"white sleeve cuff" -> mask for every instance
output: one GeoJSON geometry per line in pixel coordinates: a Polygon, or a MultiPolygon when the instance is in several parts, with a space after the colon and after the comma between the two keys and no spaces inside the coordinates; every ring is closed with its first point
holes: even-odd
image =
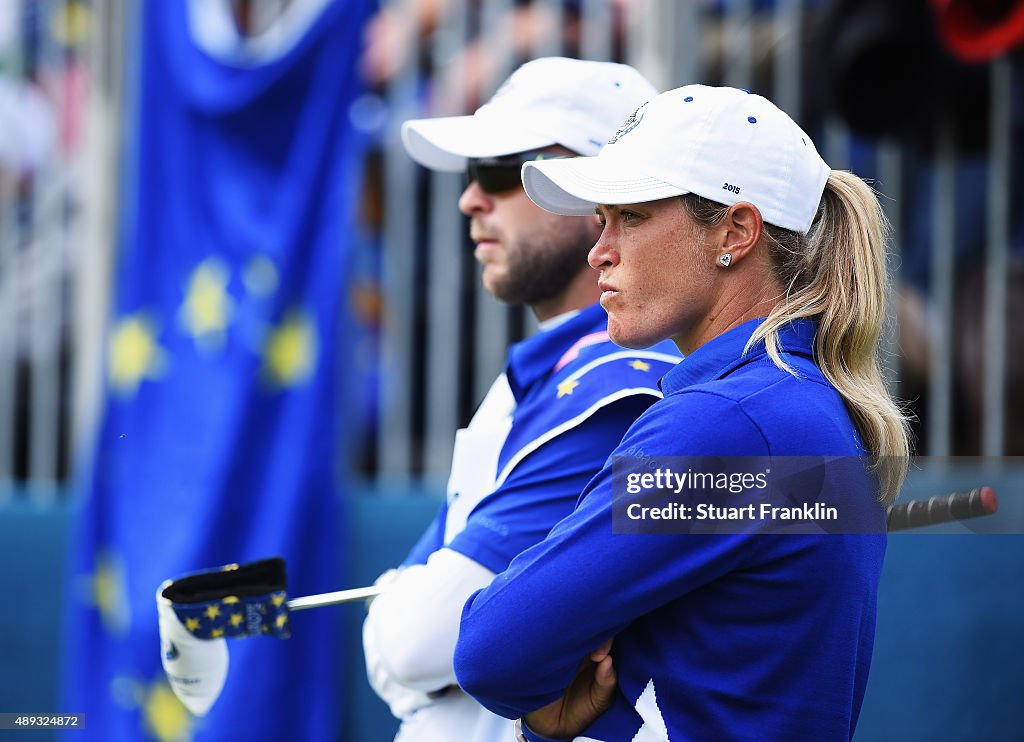
{"type": "Polygon", "coordinates": [[[456,683],[453,667],[453,658],[463,606],[472,594],[492,582],[494,573],[466,556],[447,548],[442,548],[430,556],[425,565],[414,565],[400,571],[385,591],[371,603],[364,629],[364,642],[368,657],[375,656],[391,679],[406,687],[423,692],[436,691],[456,683]]]}

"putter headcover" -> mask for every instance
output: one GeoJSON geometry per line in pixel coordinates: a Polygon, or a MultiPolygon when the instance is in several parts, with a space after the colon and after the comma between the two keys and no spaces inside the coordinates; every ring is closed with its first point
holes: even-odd
{"type": "Polygon", "coordinates": [[[287,603],[285,561],[280,558],[271,558],[242,565],[233,564],[189,575],[163,585],[160,595],[169,601],[173,611],[186,631],[200,639],[233,638],[264,635],[286,638],[290,638],[290,623],[287,603]]]}
{"type": "Polygon", "coordinates": [[[172,583],[166,580],[158,589],[156,597],[158,612],[161,647],[161,661],[171,687],[176,696],[191,713],[197,716],[204,716],[216,701],[224,685],[228,670],[229,658],[225,639],[199,639],[187,631],[175,612],[170,601],[161,594],[172,583]]]}
{"type": "Polygon", "coordinates": [[[283,559],[275,558],[243,565],[231,565],[190,575],[174,581],[166,581],[158,587],[157,598],[162,664],[173,691],[190,712],[197,716],[204,716],[218,698],[226,679],[229,661],[225,638],[266,634],[287,638],[290,634],[285,588],[285,568],[283,559]]]}

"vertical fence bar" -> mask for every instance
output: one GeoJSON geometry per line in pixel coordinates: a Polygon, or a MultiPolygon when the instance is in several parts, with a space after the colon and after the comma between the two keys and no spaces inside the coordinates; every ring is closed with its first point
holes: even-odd
{"type": "Polygon", "coordinates": [[[754,46],[753,7],[753,0],[733,0],[726,4],[724,23],[724,58],[725,84],[734,87],[753,88],[753,50],[754,46]]]}
{"type": "Polygon", "coordinates": [[[668,89],[694,83],[705,82],[702,78],[701,39],[703,27],[703,20],[698,3],[687,1],[673,5],[672,17],[665,19],[665,24],[677,42],[669,47],[673,51],[672,67],[667,84],[668,89]]]}
{"type": "MultiPolygon", "coordinates": [[[[384,140],[384,217],[381,279],[384,302],[381,349],[380,420],[378,435],[378,478],[397,484],[407,482],[412,475],[412,395],[414,303],[414,256],[418,208],[416,194],[416,165],[405,153],[401,143],[400,132],[402,121],[418,115],[417,99],[419,76],[419,37],[415,31],[410,37],[407,62],[388,85],[386,94],[391,118],[384,140]]],[[[396,13],[408,12],[401,0],[392,0],[385,8],[396,13]]]]}
{"type": "Polygon", "coordinates": [[[672,66],[677,41],[673,36],[676,26],[677,14],[681,8],[688,8],[692,3],[656,3],[634,3],[627,7],[625,61],[646,77],[658,91],[662,91],[673,88],[674,70],[672,66]]]}
{"type": "MultiPolygon", "coordinates": [[[[475,406],[482,400],[494,379],[503,369],[505,356],[508,343],[507,308],[483,288],[481,281],[477,278],[474,288],[475,298],[474,341],[473,397],[475,406]]],[[[474,277],[479,276],[476,270],[474,277]]]]}
{"type": "Polygon", "coordinates": [[[564,46],[563,41],[564,16],[562,0],[533,0],[532,6],[534,11],[540,15],[539,25],[542,30],[541,35],[535,39],[531,54],[532,58],[562,55],[564,46]]]}
{"type": "MultiPolygon", "coordinates": [[[[461,341],[457,330],[460,326],[460,308],[462,245],[462,224],[457,215],[457,203],[461,189],[461,179],[457,174],[432,172],[430,176],[430,220],[427,271],[428,295],[428,336],[426,364],[426,408],[424,477],[430,485],[443,484],[450,467],[455,430],[458,426],[458,364],[461,341]]],[[[465,0],[455,0],[435,37],[432,53],[435,69],[445,69],[455,57],[464,50],[467,38],[468,7],[465,0]]],[[[442,92],[442,100],[453,102],[460,110],[437,112],[445,115],[462,113],[466,93],[461,78],[447,78],[454,88],[442,92]]]]}
{"type": "MultiPolygon", "coordinates": [[[[55,113],[58,133],[45,161],[33,178],[31,218],[26,252],[30,295],[28,335],[30,387],[28,445],[29,449],[28,470],[31,497],[44,505],[55,498],[57,489],[57,459],[59,432],[60,345],[63,297],[61,292],[66,266],[63,256],[63,232],[65,228],[65,202],[69,195],[62,169],[65,163],[54,155],[59,148],[60,131],[66,121],[67,90],[55,90],[57,101],[55,113]]],[[[36,64],[41,74],[49,75],[50,85],[67,85],[67,74],[64,53],[58,47],[52,35],[52,27],[67,17],[68,6],[65,0],[37,13],[37,36],[41,41],[36,64]]]]}
{"type": "MultiPolygon", "coordinates": [[[[497,300],[483,287],[479,277],[479,268],[473,267],[474,283],[473,287],[475,315],[472,322],[474,337],[473,397],[474,407],[482,400],[494,379],[503,369],[508,339],[508,308],[497,300]]],[[[514,8],[512,0],[490,0],[484,4],[481,35],[497,62],[495,85],[511,74],[515,65],[515,56],[508,27],[514,8]]],[[[486,90],[482,99],[487,99],[494,91],[486,90]]],[[[465,237],[460,234],[459,245],[465,237]]]]}
{"type": "Polygon", "coordinates": [[[56,497],[60,409],[59,405],[61,325],[65,298],[61,293],[64,277],[63,243],[67,236],[63,234],[61,208],[65,194],[60,172],[53,166],[41,171],[35,198],[33,231],[30,246],[31,255],[30,270],[31,303],[29,333],[30,369],[29,479],[33,498],[45,504],[56,497]]]}
{"type": "Polygon", "coordinates": [[[1011,178],[1010,167],[1012,153],[1010,108],[1013,92],[1013,68],[1010,59],[1000,59],[992,63],[991,70],[990,146],[988,176],[987,232],[984,315],[984,333],[986,353],[983,360],[982,417],[981,455],[988,457],[1000,457],[1005,449],[1005,414],[1007,349],[1007,283],[1011,178]]]}
{"type": "Polygon", "coordinates": [[[850,137],[849,130],[843,121],[831,114],[825,121],[825,141],[823,149],[823,157],[832,169],[839,170],[849,169],[850,156],[849,151],[850,137]]]}
{"type": "Polygon", "coordinates": [[[17,358],[17,282],[15,272],[17,244],[17,231],[11,220],[15,219],[14,204],[6,200],[0,201],[0,284],[0,400],[4,402],[0,406],[0,502],[4,502],[11,496],[14,479],[14,452],[16,429],[15,381],[17,358]]]}
{"type": "Polygon", "coordinates": [[[432,484],[442,484],[450,467],[455,430],[458,426],[458,393],[459,373],[458,364],[461,341],[459,337],[461,277],[460,265],[462,244],[461,219],[456,218],[456,205],[461,189],[461,179],[457,174],[432,172],[430,176],[430,216],[428,274],[428,337],[426,365],[427,381],[424,475],[432,484]]]}
{"type": "Polygon", "coordinates": [[[929,385],[927,410],[928,456],[947,457],[951,452],[953,340],[952,333],[953,310],[954,248],[956,217],[955,181],[956,158],[953,126],[950,121],[944,121],[939,130],[937,146],[937,163],[934,187],[932,222],[932,258],[930,276],[930,305],[932,316],[932,333],[929,346],[929,385]]]}
{"type": "Polygon", "coordinates": [[[580,50],[581,59],[599,61],[610,61],[612,52],[613,14],[610,0],[582,0],[580,14],[580,31],[581,35],[580,50]]]}
{"type": "MultiPolygon", "coordinates": [[[[564,4],[563,0],[533,0],[533,6],[540,15],[540,24],[549,31],[535,39],[532,51],[532,58],[563,55],[565,48],[564,38],[565,17],[564,4]]],[[[519,320],[526,337],[538,331],[538,324],[535,315],[529,307],[512,307],[510,311],[519,315],[519,320]]]]}
{"type": "Polygon", "coordinates": [[[777,0],[774,13],[774,42],[773,91],[775,104],[796,119],[800,116],[801,96],[801,70],[802,56],[801,52],[802,22],[802,0],[777,0]]]}
{"type": "Polygon", "coordinates": [[[515,51],[512,36],[512,30],[510,26],[515,8],[513,0],[484,0],[482,7],[480,36],[483,40],[488,50],[497,61],[496,76],[496,82],[504,79],[513,69],[515,51]]]}
{"type": "MultiPolygon", "coordinates": [[[[0,503],[11,499],[15,477],[15,452],[17,429],[16,379],[20,349],[18,324],[20,319],[19,292],[21,281],[19,261],[19,247],[20,237],[17,177],[14,173],[0,172],[0,503]]],[[[22,53],[20,32],[12,50],[18,64],[11,72],[12,79],[19,80],[22,53]]],[[[24,22],[18,12],[17,28],[24,27],[24,22]]]]}
{"type": "Polygon", "coordinates": [[[83,231],[82,248],[76,263],[73,371],[72,380],[71,457],[73,466],[84,458],[76,453],[88,446],[98,415],[102,392],[104,325],[109,310],[114,249],[117,233],[117,197],[120,187],[119,162],[123,144],[123,116],[125,105],[123,70],[130,69],[125,48],[129,26],[125,0],[103,0],[95,5],[96,23],[89,49],[90,87],[86,109],[82,171],[83,231]]]}
{"type": "Polygon", "coordinates": [[[0,406],[0,502],[8,501],[13,490],[14,476],[14,453],[16,430],[16,415],[15,382],[17,367],[18,345],[17,329],[18,309],[16,264],[17,254],[17,229],[13,222],[16,217],[15,204],[5,199],[0,202],[0,293],[0,398],[3,402],[0,406]]]}

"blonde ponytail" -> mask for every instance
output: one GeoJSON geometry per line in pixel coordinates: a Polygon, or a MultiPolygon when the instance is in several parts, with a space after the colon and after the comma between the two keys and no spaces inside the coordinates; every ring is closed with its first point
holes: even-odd
{"type": "MultiPolygon", "coordinates": [[[[868,452],[875,458],[882,502],[888,504],[896,497],[905,477],[910,453],[907,419],[885,388],[879,353],[879,342],[885,318],[885,299],[887,291],[886,248],[889,226],[873,190],[858,177],[846,171],[831,171],[815,221],[806,236],[765,224],[765,238],[775,273],[786,293],[751,337],[747,348],[762,340],[775,365],[792,372],[779,353],[778,332],[784,326],[795,319],[812,319],[818,323],[815,352],[819,368],[844,399],[868,452]]],[[[714,203],[696,204],[690,195],[683,198],[689,212],[701,223],[713,223],[722,212],[714,203]]]]}

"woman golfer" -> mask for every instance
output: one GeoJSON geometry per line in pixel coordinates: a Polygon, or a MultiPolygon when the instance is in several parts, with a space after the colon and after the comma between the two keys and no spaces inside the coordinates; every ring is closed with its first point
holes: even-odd
{"type": "Polygon", "coordinates": [[[865,689],[875,628],[877,588],[885,549],[884,505],[894,499],[905,475],[908,447],[905,419],[885,389],[877,353],[886,293],[885,221],[872,190],[851,173],[830,170],[805,132],[767,99],[736,89],[690,85],[661,94],[637,111],[597,156],[526,164],[522,175],[527,192],[540,206],[562,215],[598,215],[605,227],[589,258],[599,275],[612,341],[637,348],[671,337],[686,358],[660,382],[664,396],[631,426],[612,459],[646,462],[681,456],[689,463],[741,457],[810,457],[845,463],[839,507],[845,520],[872,525],[855,533],[767,534],[745,527],[707,534],[614,533],[613,509],[627,497],[609,464],[589,483],[574,512],[465,605],[456,654],[456,673],[461,686],[489,709],[520,722],[520,738],[620,741],[745,740],[838,740],[852,737],[865,689]]]}

